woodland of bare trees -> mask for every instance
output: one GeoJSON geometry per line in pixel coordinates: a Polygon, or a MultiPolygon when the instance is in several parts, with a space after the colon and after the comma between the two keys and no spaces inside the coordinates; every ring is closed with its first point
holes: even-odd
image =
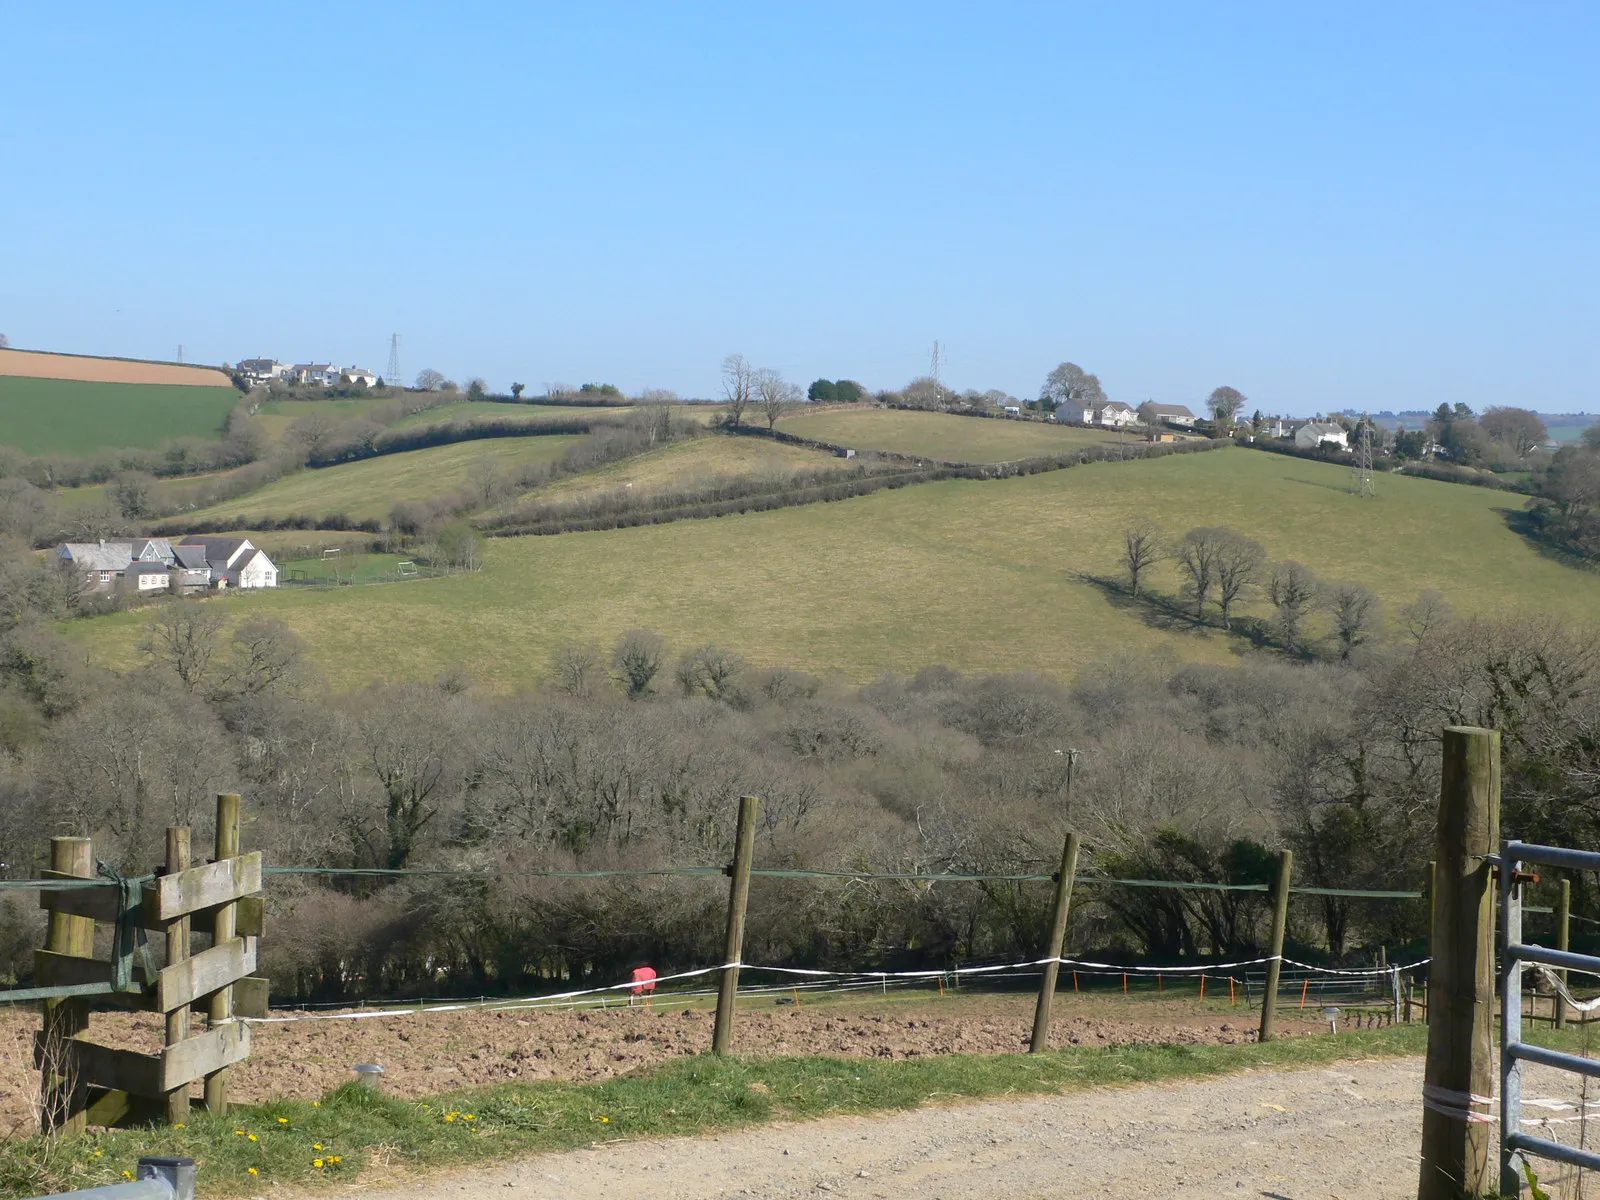
{"type": "MultiPolygon", "coordinates": [[[[917,663],[863,686],[760,666],[731,645],[671,645],[647,629],[556,650],[539,686],[513,695],[483,690],[461,674],[340,693],[319,677],[288,630],[217,603],[171,602],[148,614],[143,667],[123,675],[97,669],[37,619],[17,619],[0,637],[0,864],[12,879],[36,874],[52,834],[92,834],[98,857],[133,871],[159,860],[165,825],[192,824],[202,842],[214,792],[236,789],[247,796],[247,843],[278,866],[474,871],[475,876],[273,876],[266,967],[280,996],[316,999],[527,987],[554,976],[611,980],[641,958],[668,969],[715,961],[723,886],[718,876],[552,879],[528,872],[718,865],[728,860],[738,796],[762,796],[759,865],[843,872],[1049,874],[1069,825],[1084,834],[1086,874],[1199,882],[1265,883],[1278,846],[1295,848],[1300,883],[1345,888],[1416,889],[1432,843],[1440,728],[1450,723],[1489,724],[1505,732],[1505,830],[1538,840],[1591,845],[1600,834],[1600,658],[1595,636],[1535,620],[1457,620],[1437,596],[1422,596],[1393,628],[1371,630],[1360,654],[1341,655],[1337,612],[1317,609],[1329,650],[1313,660],[1264,649],[1221,667],[1113,651],[1070,684],[1028,673],[972,676],[917,663]],[[1066,750],[1080,751],[1070,795],[1066,750]]],[[[813,966],[937,965],[1035,954],[1045,921],[1049,887],[1016,881],[927,885],[828,878],[759,878],[752,897],[749,960],[813,966]]],[[[1176,892],[1085,886],[1073,925],[1073,949],[1163,962],[1250,953],[1266,934],[1260,893],[1176,892]]],[[[1420,904],[1308,896],[1296,901],[1290,934],[1298,956],[1337,960],[1419,941],[1424,928],[1420,904]]],[[[39,911],[14,891],[0,903],[0,971],[26,978],[39,932],[39,911]]],[[[1268,572],[1290,640],[1311,638],[1301,597],[1318,592],[1302,567],[1286,562],[1268,572]]],[[[26,588],[13,578],[12,610],[28,613],[26,588]]]]}

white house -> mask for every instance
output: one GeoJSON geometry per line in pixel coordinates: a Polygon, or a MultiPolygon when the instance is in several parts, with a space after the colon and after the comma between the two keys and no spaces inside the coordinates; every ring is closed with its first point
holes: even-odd
{"type": "Polygon", "coordinates": [[[212,583],[217,588],[270,588],[278,586],[278,570],[267,555],[245,538],[206,536],[191,536],[174,548],[175,552],[191,551],[194,547],[203,550],[206,564],[210,570],[212,583]]]}
{"type": "Polygon", "coordinates": [[[1022,411],[1020,405],[1007,405],[1002,407],[1006,415],[1011,416],[1020,416],[1022,411]]]}
{"type": "Polygon", "coordinates": [[[1312,421],[1307,423],[1296,430],[1294,437],[1296,448],[1313,449],[1330,444],[1342,450],[1349,450],[1347,433],[1342,426],[1329,422],[1312,421]]]}
{"type": "Polygon", "coordinates": [[[1111,401],[1087,410],[1083,421],[1087,424],[1096,424],[1106,426],[1121,427],[1137,422],[1137,415],[1135,410],[1125,403],[1117,401],[1111,401]]]}
{"type": "Polygon", "coordinates": [[[1179,404],[1159,404],[1151,403],[1148,407],[1155,420],[1185,427],[1194,427],[1198,418],[1187,406],[1179,404]]]}
{"type": "Polygon", "coordinates": [[[350,385],[371,388],[376,386],[379,378],[372,372],[360,367],[351,366],[341,370],[340,375],[343,382],[350,385]]]}

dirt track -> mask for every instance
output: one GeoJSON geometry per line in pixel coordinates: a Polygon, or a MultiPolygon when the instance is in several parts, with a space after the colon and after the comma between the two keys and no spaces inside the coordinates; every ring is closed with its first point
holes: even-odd
{"type": "Polygon", "coordinates": [[[882,1117],[840,1117],[803,1124],[765,1127],[706,1139],[621,1143],[434,1179],[402,1190],[363,1192],[363,1200],[676,1200],[722,1197],[959,1200],[1089,1196],[1128,1200],[1162,1197],[1265,1197],[1280,1200],[1399,1200],[1416,1195],[1422,1062],[1408,1059],[1352,1063],[1308,1070],[1246,1072],[1214,1080],[1102,1090],[1055,1097],[923,1109],[882,1117]]]}

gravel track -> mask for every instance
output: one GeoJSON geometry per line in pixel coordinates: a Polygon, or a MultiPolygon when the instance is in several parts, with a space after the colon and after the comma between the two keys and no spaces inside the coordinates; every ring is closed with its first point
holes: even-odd
{"type": "Polygon", "coordinates": [[[1253,1070],[1209,1080],[1109,1089],[1051,1097],[933,1107],[883,1116],[829,1118],[807,1123],[766,1126],[707,1138],[619,1143],[553,1155],[363,1193],[363,1200],[695,1200],[719,1197],[963,1200],[1091,1196],[1127,1200],[1161,1197],[1264,1197],[1279,1200],[1410,1200],[1417,1186],[1422,1060],[1390,1059],[1295,1070],[1253,1070]]]}

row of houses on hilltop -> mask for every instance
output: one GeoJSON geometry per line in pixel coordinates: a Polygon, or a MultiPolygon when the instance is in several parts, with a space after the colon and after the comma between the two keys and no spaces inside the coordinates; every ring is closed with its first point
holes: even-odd
{"type": "Polygon", "coordinates": [[[330,387],[343,386],[375,387],[380,378],[367,369],[355,366],[338,368],[329,363],[307,363],[289,364],[266,358],[241,359],[236,368],[237,373],[252,385],[263,385],[278,382],[330,387]]]}
{"type": "MultiPolygon", "coordinates": [[[[1140,411],[1122,401],[1110,401],[1098,405],[1076,406],[1061,405],[1055,411],[1055,421],[1118,428],[1141,422],[1140,411]]],[[[1198,418],[1187,406],[1178,404],[1150,404],[1144,407],[1156,425],[1165,424],[1189,428],[1196,425],[1198,418]]]]}
{"type": "Polygon", "coordinates": [[[235,588],[278,587],[279,571],[270,558],[247,538],[211,536],[191,536],[175,542],[163,537],[60,544],[55,552],[59,568],[80,577],[84,590],[141,595],[168,593],[184,595],[235,588]]]}

